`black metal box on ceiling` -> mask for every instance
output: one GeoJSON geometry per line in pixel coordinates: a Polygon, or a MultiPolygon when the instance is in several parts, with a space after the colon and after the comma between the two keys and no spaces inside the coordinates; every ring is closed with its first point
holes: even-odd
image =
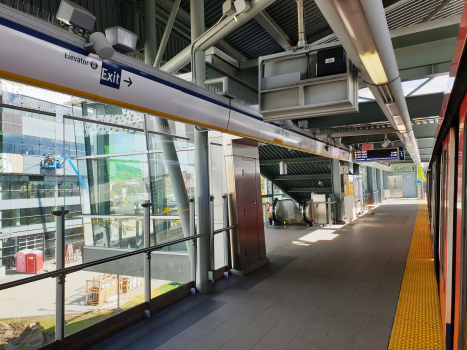
{"type": "Polygon", "coordinates": [[[318,50],[317,57],[317,73],[316,71],[318,77],[338,74],[345,73],[347,68],[346,61],[346,54],[342,46],[337,48],[335,48],[319,51],[318,50]]]}

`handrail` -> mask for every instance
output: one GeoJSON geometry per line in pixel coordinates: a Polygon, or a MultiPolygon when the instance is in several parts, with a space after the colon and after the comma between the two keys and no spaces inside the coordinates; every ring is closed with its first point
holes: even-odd
{"type": "Polygon", "coordinates": [[[228,227],[219,229],[214,231],[213,230],[213,235],[226,231],[233,229],[237,227],[237,225],[235,225],[228,227]]]}
{"type": "Polygon", "coordinates": [[[334,204],[338,203],[338,201],[330,202],[315,202],[313,201],[310,203],[315,204],[334,204]]]}
{"type": "Polygon", "coordinates": [[[150,247],[141,249],[126,253],[120,254],[116,256],[105,258],[90,262],[74,266],[68,267],[58,270],[38,275],[15,281],[5,283],[0,285],[0,290],[3,290],[37,281],[48,278],[63,276],[68,274],[82,270],[86,268],[121,259],[129,257],[143,253],[150,253],[154,251],[162,249],[162,248],[187,241],[196,239],[201,237],[201,235],[193,235],[195,236],[185,237],[180,239],[150,247]]]}

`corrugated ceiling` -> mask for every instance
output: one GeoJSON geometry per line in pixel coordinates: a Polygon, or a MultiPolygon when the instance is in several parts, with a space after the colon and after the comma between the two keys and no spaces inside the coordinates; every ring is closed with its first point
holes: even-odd
{"type": "MultiPolygon", "coordinates": [[[[244,55],[251,59],[283,51],[281,47],[256,21],[252,20],[225,38],[227,42],[244,55]]],[[[443,0],[413,0],[387,13],[388,25],[390,29],[394,29],[419,23],[443,2],[443,0]]],[[[296,0],[279,0],[268,7],[266,11],[294,43],[298,41],[297,16],[296,0]]],[[[330,28],[313,0],[305,0],[304,5],[305,12],[306,34],[310,41],[328,35],[330,28]]],[[[212,0],[205,0],[205,22],[208,27],[216,23],[222,15],[222,1],[212,0]]],[[[464,4],[464,0],[453,0],[432,19],[438,19],[461,14],[464,4]]],[[[190,0],[182,0],[181,7],[189,12],[189,7],[190,0]]],[[[335,37],[325,42],[336,41],[335,37]]]]}
{"type": "MultiPolygon", "coordinates": [[[[287,163],[287,175],[326,175],[322,178],[312,179],[292,179],[273,181],[273,183],[283,190],[294,199],[298,201],[302,201],[310,198],[311,191],[294,192],[298,189],[306,188],[309,189],[314,189],[313,193],[331,193],[326,189],[332,187],[330,175],[331,173],[331,159],[323,157],[323,161],[316,162],[287,163]],[[293,193],[288,191],[295,188],[293,193]],[[323,185],[318,184],[321,180],[323,185]],[[322,192],[319,188],[323,188],[322,192]]],[[[302,158],[307,158],[316,157],[311,154],[299,151],[289,152],[288,149],[279,146],[269,145],[264,145],[259,147],[260,161],[271,160],[302,158]]],[[[280,175],[279,170],[279,164],[263,164],[259,166],[262,174],[271,180],[273,178],[280,175]]]]}

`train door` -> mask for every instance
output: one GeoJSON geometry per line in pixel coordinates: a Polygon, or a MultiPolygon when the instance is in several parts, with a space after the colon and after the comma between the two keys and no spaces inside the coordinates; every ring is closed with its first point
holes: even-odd
{"type": "Polygon", "coordinates": [[[440,223],[439,246],[439,258],[440,262],[439,269],[439,285],[441,312],[441,316],[444,327],[444,333],[446,341],[446,349],[452,349],[452,323],[453,269],[453,254],[454,236],[453,238],[455,199],[456,160],[455,145],[455,128],[451,128],[448,134],[443,142],[441,158],[441,175],[440,189],[441,197],[440,210],[441,218],[440,223]]]}
{"type": "Polygon", "coordinates": [[[454,302],[454,349],[467,349],[465,322],[467,314],[467,280],[466,271],[467,264],[466,259],[467,255],[466,223],[465,219],[466,215],[465,195],[466,191],[466,173],[467,161],[464,153],[467,148],[467,140],[466,135],[465,122],[467,111],[467,98],[464,98],[460,111],[459,118],[458,147],[457,156],[458,165],[456,207],[455,250],[455,261],[454,265],[455,273],[454,302]]]}

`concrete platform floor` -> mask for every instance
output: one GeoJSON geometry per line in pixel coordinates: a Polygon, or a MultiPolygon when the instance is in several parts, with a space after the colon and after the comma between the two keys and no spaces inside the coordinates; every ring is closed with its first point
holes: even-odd
{"type": "Polygon", "coordinates": [[[418,200],[401,199],[388,201],[375,210],[373,215],[367,215],[345,226],[297,231],[288,243],[269,254],[271,263],[254,273],[244,277],[233,276],[216,284],[213,295],[195,295],[131,327],[96,345],[92,349],[158,349],[163,350],[176,349],[229,350],[252,349],[334,349],[342,350],[349,349],[387,349],[390,338],[402,280],[419,204],[418,200]]]}

